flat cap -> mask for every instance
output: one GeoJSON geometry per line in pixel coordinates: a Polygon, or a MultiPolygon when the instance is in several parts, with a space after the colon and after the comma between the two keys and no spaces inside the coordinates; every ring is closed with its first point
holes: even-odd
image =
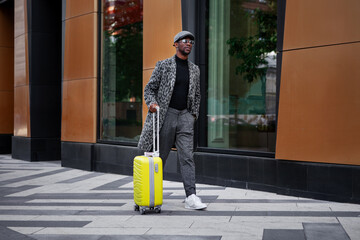
{"type": "Polygon", "coordinates": [[[187,31],[183,31],[179,32],[179,33],[175,35],[174,39],[174,43],[186,37],[188,37],[192,40],[196,39],[195,38],[193,34],[191,32],[187,31]]]}

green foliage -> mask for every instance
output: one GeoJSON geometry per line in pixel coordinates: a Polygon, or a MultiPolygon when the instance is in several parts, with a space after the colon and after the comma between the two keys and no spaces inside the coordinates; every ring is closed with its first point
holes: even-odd
{"type": "Polygon", "coordinates": [[[111,32],[104,31],[104,47],[103,70],[103,102],[114,101],[114,100],[109,99],[109,94],[114,91],[116,91],[116,102],[127,101],[130,97],[135,97],[136,101],[141,101],[142,95],[142,31],[143,23],[139,22],[124,26],[118,29],[120,34],[111,35],[111,32]],[[115,64],[115,73],[116,89],[112,89],[113,84],[110,82],[115,80],[110,78],[110,74],[113,70],[115,64]],[[115,57],[110,57],[111,53],[115,57]]]}
{"type": "Polygon", "coordinates": [[[229,55],[241,60],[240,65],[236,67],[236,74],[240,74],[249,82],[253,82],[257,78],[266,74],[267,68],[267,61],[265,60],[266,54],[276,50],[277,38],[277,33],[276,29],[277,25],[277,21],[276,0],[267,0],[268,10],[264,11],[257,9],[252,13],[250,13],[250,17],[254,20],[259,31],[253,36],[237,38],[232,38],[227,41],[229,47],[229,55]]]}

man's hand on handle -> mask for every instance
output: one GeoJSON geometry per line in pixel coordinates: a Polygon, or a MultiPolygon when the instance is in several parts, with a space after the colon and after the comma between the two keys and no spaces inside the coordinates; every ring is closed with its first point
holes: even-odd
{"type": "Polygon", "coordinates": [[[151,113],[152,112],[153,113],[157,111],[157,109],[155,108],[160,107],[156,104],[154,103],[152,104],[151,104],[149,109],[151,113]]]}

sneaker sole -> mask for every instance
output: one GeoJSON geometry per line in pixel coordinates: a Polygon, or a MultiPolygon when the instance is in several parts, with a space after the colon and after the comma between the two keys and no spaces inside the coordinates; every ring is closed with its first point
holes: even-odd
{"type": "Polygon", "coordinates": [[[185,206],[186,209],[195,210],[202,210],[207,208],[207,206],[198,208],[191,207],[189,206],[185,206]]]}

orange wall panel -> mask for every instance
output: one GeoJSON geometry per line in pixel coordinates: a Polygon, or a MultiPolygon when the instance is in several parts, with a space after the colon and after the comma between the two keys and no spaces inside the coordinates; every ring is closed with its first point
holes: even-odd
{"type": "Polygon", "coordinates": [[[90,13],[97,12],[97,6],[98,0],[66,0],[66,19],[82,15],[90,13]]]}
{"type": "Polygon", "coordinates": [[[96,38],[97,30],[97,14],[93,13],[94,14],[88,14],[83,16],[70,19],[66,21],[65,40],[64,69],[64,81],[69,80],[77,79],[92,78],[97,77],[97,36],[96,38]]]}
{"type": "Polygon", "coordinates": [[[331,46],[283,52],[279,110],[276,158],[280,159],[360,165],[360,100],[359,96],[360,82],[360,59],[355,53],[360,52],[360,43],[331,46]]]}
{"type": "MultiPolygon", "coordinates": [[[[150,1],[144,1],[143,6],[143,73],[143,87],[145,87],[148,82],[157,61],[168,58],[175,54],[175,49],[173,46],[173,39],[176,34],[182,30],[181,5],[181,0],[152,0],[150,1]]],[[[143,99],[143,122],[144,124],[148,109],[143,99]]]]}
{"type": "Polygon", "coordinates": [[[14,107],[13,109],[14,103],[14,95],[13,91],[1,91],[0,89],[0,113],[1,111],[0,118],[0,134],[12,134],[13,132],[13,123],[14,107]]]}
{"type": "Polygon", "coordinates": [[[25,85],[25,86],[16,87],[14,90],[14,136],[17,136],[30,137],[30,122],[29,101],[29,86],[25,85]]]}
{"type": "Polygon", "coordinates": [[[96,77],[91,79],[87,79],[68,81],[63,82],[63,99],[62,106],[63,110],[62,119],[62,141],[87,142],[96,142],[96,126],[97,104],[97,81],[96,77]]]}
{"type": "Polygon", "coordinates": [[[14,16],[13,9],[9,8],[0,8],[0,134],[13,134],[14,99],[14,36],[14,16]]]}
{"type": "Polygon", "coordinates": [[[14,48],[8,47],[0,47],[0,91],[5,91],[3,90],[9,91],[13,91],[14,87],[14,48]]]}
{"type": "Polygon", "coordinates": [[[360,13],[359,15],[360,4],[360,0],[315,0],[303,0],[299,1],[286,1],[285,27],[284,34],[284,50],[309,47],[349,42],[360,41],[360,32],[359,28],[360,22],[360,13]]]}
{"type": "Polygon", "coordinates": [[[66,15],[68,19],[65,22],[65,43],[64,60],[62,108],[62,132],[61,141],[86,142],[96,143],[97,106],[97,16],[97,0],[88,1],[82,0],[68,0],[66,3],[66,15]]]}
{"type": "Polygon", "coordinates": [[[149,1],[144,1],[143,9],[144,13],[143,34],[143,68],[145,69],[154,68],[157,61],[170,57],[175,54],[175,49],[173,46],[173,38],[178,32],[182,30],[181,7],[181,0],[153,0],[149,1]]]}

